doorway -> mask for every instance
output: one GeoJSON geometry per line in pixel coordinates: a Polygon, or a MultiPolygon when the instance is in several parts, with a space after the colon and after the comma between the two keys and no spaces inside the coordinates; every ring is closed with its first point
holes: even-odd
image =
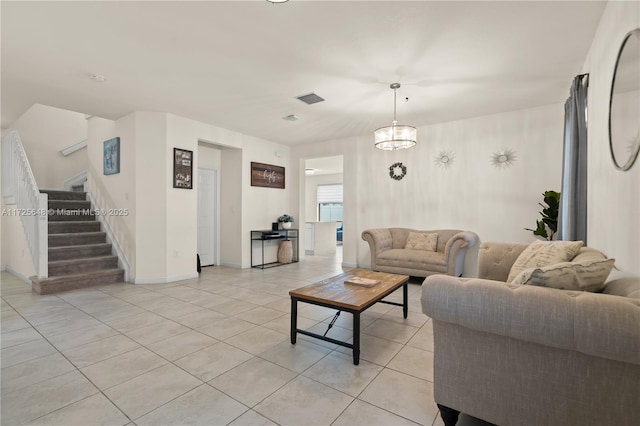
{"type": "Polygon", "coordinates": [[[218,227],[218,171],[213,169],[203,168],[198,168],[198,215],[197,224],[198,228],[197,249],[202,266],[209,266],[219,264],[218,245],[219,236],[218,227]]]}
{"type": "Polygon", "coordinates": [[[336,261],[342,261],[343,225],[343,155],[309,159],[304,160],[305,174],[305,254],[314,256],[321,255],[336,255],[336,261]]]}

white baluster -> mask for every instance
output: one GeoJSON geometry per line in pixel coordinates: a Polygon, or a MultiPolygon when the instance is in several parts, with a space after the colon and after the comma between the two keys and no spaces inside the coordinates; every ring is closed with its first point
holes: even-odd
{"type": "Polygon", "coordinates": [[[38,278],[46,278],[48,274],[48,216],[46,212],[48,208],[48,196],[40,193],[18,133],[13,131],[2,138],[2,196],[11,198],[8,202],[14,202],[17,209],[21,212],[37,213],[35,214],[19,214],[37,274],[38,278]]]}

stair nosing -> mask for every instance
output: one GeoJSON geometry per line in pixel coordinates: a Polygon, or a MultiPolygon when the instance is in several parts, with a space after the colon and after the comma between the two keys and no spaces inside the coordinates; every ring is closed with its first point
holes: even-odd
{"type": "Polygon", "coordinates": [[[78,236],[93,236],[102,234],[106,235],[106,232],[102,231],[91,231],[89,232],[78,232],[58,233],[54,233],[56,234],[49,233],[48,235],[49,237],[62,236],[67,236],[71,235],[78,236]]]}
{"type": "Polygon", "coordinates": [[[52,250],[68,248],[69,248],[90,247],[110,245],[113,245],[110,243],[95,243],[91,244],[83,244],[67,246],[60,246],[50,247],[47,249],[52,250]]]}
{"type": "Polygon", "coordinates": [[[71,225],[79,223],[101,223],[97,221],[93,222],[91,222],[87,220],[67,220],[63,222],[49,222],[49,224],[56,223],[63,223],[66,225],[71,225]]]}
{"type": "Polygon", "coordinates": [[[118,259],[117,255],[99,255],[94,257],[88,257],[69,259],[60,260],[52,261],[48,262],[49,267],[67,263],[85,261],[92,261],[107,260],[118,259]]]}
{"type": "Polygon", "coordinates": [[[82,193],[86,194],[86,191],[69,191],[65,190],[47,189],[41,189],[40,192],[43,193],[76,193],[74,194],[82,193]]]}

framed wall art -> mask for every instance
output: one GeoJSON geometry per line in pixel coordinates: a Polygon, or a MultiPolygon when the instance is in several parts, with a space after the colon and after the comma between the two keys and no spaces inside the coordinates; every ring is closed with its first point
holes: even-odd
{"type": "Polygon", "coordinates": [[[116,137],[103,142],[103,175],[110,175],[120,173],[120,137],[116,137]]]}
{"type": "Polygon", "coordinates": [[[176,148],[174,148],[173,186],[174,188],[191,189],[193,188],[193,151],[176,148]]]}
{"type": "Polygon", "coordinates": [[[285,169],[284,167],[254,162],[251,162],[251,186],[285,189],[285,169]]]}

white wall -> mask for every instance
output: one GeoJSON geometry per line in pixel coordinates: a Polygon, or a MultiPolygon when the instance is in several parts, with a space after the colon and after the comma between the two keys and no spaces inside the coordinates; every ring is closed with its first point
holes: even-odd
{"type": "Polygon", "coordinates": [[[7,130],[17,130],[21,138],[37,183],[40,189],[63,189],[63,181],[81,172],[85,171],[88,160],[86,148],[64,157],[59,151],[71,145],[78,143],[87,138],[87,122],[83,114],[39,104],[35,104],[22,115],[7,130]]]}
{"type": "MultiPolygon", "coordinates": [[[[89,126],[90,185],[102,193],[101,200],[111,208],[129,208],[130,216],[109,219],[120,231],[135,282],[146,283],[174,281],[196,277],[197,225],[197,166],[202,165],[220,169],[221,185],[221,264],[247,268],[250,264],[250,230],[266,228],[289,208],[289,190],[250,187],[250,161],[258,161],[288,167],[288,147],[244,135],[192,120],[166,113],[136,112],[115,121],[93,118],[89,126]],[[173,148],[192,150],[194,154],[193,189],[173,188],[173,148]],[[121,173],[114,175],[102,176],[102,142],[116,136],[121,138],[121,173]]],[[[291,178],[287,175],[285,184],[289,185],[291,178]]]]}
{"type": "MultiPolygon", "coordinates": [[[[482,241],[529,242],[535,238],[522,228],[534,226],[543,192],[550,189],[560,190],[564,110],[561,104],[547,106],[421,127],[418,131],[419,144],[412,149],[395,152],[380,151],[373,147],[372,136],[300,146],[292,149],[292,164],[299,163],[298,159],[344,154],[345,221],[344,250],[344,264],[370,265],[368,245],[359,237],[362,231],[369,228],[397,226],[424,229],[456,228],[476,232],[482,241]],[[491,154],[505,147],[515,151],[517,158],[513,166],[503,170],[492,167],[490,160],[491,154]],[[452,150],[456,158],[448,170],[436,165],[435,158],[441,150],[452,150]],[[407,175],[401,182],[390,179],[388,167],[399,161],[407,166],[407,175]],[[353,210],[346,204],[353,201],[353,210]]],[[[476,266],[473,252],[465,266],[465,275],[474,275],[476,266]]],[[[301,210],[307,210],[301,195],[297,202],[301,210]]]]}
{"type": "Polygon", "coordinates": [[[629,171],[623,172],[615,169],[610,157],[608,131],[609,97],[617,54],[625,34],[631,30],[640,27],[640,2],[608,2],[582,70],[590,74],[588,101],[589,107],[588,152],[588,244],[604,252],[610,257],[615,258],[617,267],[640,275],[640,160],[629,171]]]}
{"type": "MultiPolygon", "coordinates": [[[[121,246],[132,271],[131,281],[135,278],[136,266],[136,188],[137,184],[136,167],[136,114],[131,114],[116,121],[93,117],[89,120],[87,153],[88,155],[87,184],[97,201],[100,208],[106,211],[110,209],[127,209],[128,214],[122,216],[110,215],[104,217],[113,231],[118,242],[121,246]],[[120,173],[111,175],[103,175],[103,142],[114,137],[120,137],[120,173]]],[[[147,218],[147,222],[154,221],[153,217],[147,218]]]]}
{"type": "Polygon", "coordinates": [[[167,239],[166,243],[167,275],[171,281],[193,277],[196,272],[197,246],[197,166],[199,162],[198,138],[190,134],[190,126],[184,119],[167,113],[166,120],[165,171],[164,188],[167,188],[166,203],[166,221],[167,239]],[[192,179],[193,189],[173,188],[173,176],[174,148],[189,150],[193,152],[193,174],[192,179]]]}
{"type": "Polygon", "coordinates": [[[303,222],[312,222],[318,220],[317,185],[338,184],[343,184],[343,173],[338,174],[310,175],[305,175],[305,217],[303,222]]]}
{"type": "Polygon", "coordinates": [[[243,149],[226,148],[222,151],[221,160],[220,185],[221,185],[220,202],[220,261],[222,265],[239,268],[243,267],[242,260],[242,249],[245,238],[242,232],[243,202],[243,184],[242,179],[243,149]]]}
{"type": "Polygon", "coordinates": [[[199,142],[198,145],[198,163],[197,167],[219,170],[221,165],[221,159],[222,155],[221,148],[215,146],[207,143],[199,142]]]}
{"type": "MultiPolygon", "coordinates": [[[[221,147],[221,264],[245,268],[250,266],[250,231],[257,229],[270,229],[272,223],[282,214],[289,213],[291,176],[289,165],[289,147],[185,118],[168,114],[168,133],[173,136],[175,143],[188,144],[197,150],[198,141],[221,147]],[[285,190],[250,186],[250,162],[259,162],[285,167],[285,190]]],[[[193,202],[192,220],[193,224],[193,258],[197,247],[197,198],[194,191],[192,199],[184,200],[190,207],[193,202]]],[[[197,175],[193,181],[197,184],[197,175]]],[[[192,238],[184,236],[180,238],[192,238]]]]}

